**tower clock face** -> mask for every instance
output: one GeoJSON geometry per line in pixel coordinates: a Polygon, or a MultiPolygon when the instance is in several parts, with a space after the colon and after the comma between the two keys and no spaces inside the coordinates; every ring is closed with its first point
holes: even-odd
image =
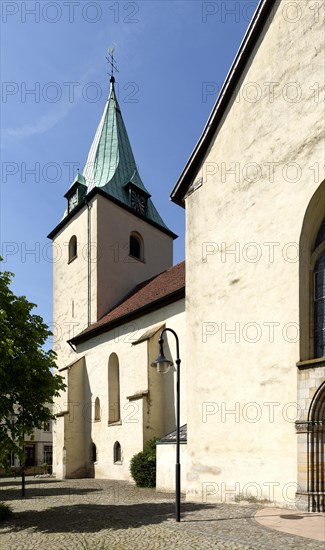
{"type": "Polygon", "coordinates": [[[71,212],[73,208],[77,205],[78,201],[78,199],[77,190],[69,199],[68,206],[69,204],[69,212],[71,212]]]}
{"type": "Polygon", "coordinates": [[[131,206],[138,212],[142,214],[145,214],[146,206],[146,201],[145,197],[133,189],[131,189],[131,206]]]}

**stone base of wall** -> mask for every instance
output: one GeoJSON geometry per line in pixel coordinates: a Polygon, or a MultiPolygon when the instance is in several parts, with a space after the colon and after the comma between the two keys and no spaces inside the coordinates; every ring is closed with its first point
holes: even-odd
{"type": "Polygon", "coordinates": [[[321,512],[325,512],[325,492],[318,493],[296,492],[296,505],[297,509],[303,511],[316,512],[320,510],[321,512]]]}
{"type": "Polygon", "coordinates": [[[296,494],[297,498],[297,509],[312,512],[325,512],[325,493],[316,491],[324,488],[325,464],[324,465],[325,439],[325,420],[322,407],[317,402],[322,404],[322,389],[325,379],[325,358],[309,360],[297,363],[298,371],[298,401],[300,417],[296,424],[298,452],[298,473],[297,478],[299,490],[296,494]]]}

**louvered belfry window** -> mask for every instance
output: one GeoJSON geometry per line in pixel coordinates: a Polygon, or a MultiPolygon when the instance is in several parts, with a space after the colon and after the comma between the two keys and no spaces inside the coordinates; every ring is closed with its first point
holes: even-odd
{"type": "Polygon", "coordinates": [[[323,220],[315,242],[315,253],[319,250],[320,255],[315,265],[313,276],[314,274],[314,354],[315,358],[325,357],[325,250],[323,246],[325,242],[325,220],[323,220]]]}

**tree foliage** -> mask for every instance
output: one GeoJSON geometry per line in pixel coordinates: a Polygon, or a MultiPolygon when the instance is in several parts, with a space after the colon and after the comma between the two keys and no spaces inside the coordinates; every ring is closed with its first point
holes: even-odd
{"type": "Polygon", "coordinates": [[[51,408],[54,396],[58,396],[60,391],[65,387],[62,376],[52,374],[56,367],[55,360],[56,356],[53,351],[44,351],[42,347],[51,333],[41,317],[32,313],[35,304],[30,303],[24,296],[16,297],[9,287],[13,276],[12,272],[0,272],[0,465],[7,466],[8,456],[11,451],[22,458],[22,447],[25,435],[31,436],[35,428],[42,428],[44,423],[54,418],[51,408]]]}

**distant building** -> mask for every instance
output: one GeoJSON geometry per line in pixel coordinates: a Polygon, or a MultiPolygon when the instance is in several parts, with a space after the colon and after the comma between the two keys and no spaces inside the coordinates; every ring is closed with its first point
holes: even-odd
{"type": "MultiPolygon", "coordinates": [[[[53,452],[52,435],[52,422],[45,422],[43,429],[35,429],[32,437],[26,437],[24,445],[25,465],[26,474],[33,474],[44,473],[45,469],[43,465],[46,463],[48,466],[48,471],[52,471],[52,456],[53,452]]],[[[21,460],[16,456],[12,454],[10,456],[10,466],[13,472],[19,471],[21,467],[21,460]]]]}

